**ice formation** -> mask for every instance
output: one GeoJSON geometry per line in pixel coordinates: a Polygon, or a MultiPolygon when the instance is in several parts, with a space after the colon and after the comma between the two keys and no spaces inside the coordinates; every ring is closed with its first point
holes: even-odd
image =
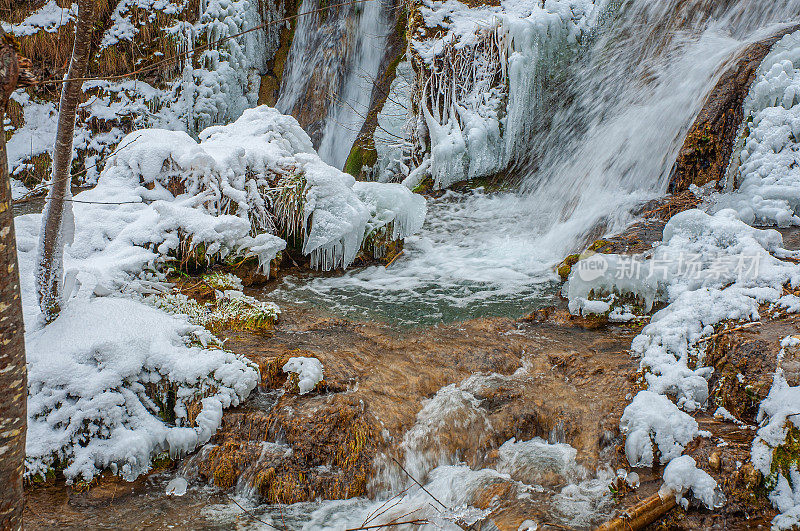
{"type": "MultiPolygon", "coordinates": [[[[783,37],[763,62],[745,104],[745,120],[739,153],[733,157],[726,191],[712,196],[705,205],[711,213],[693,209],[676,215],[666,225],[661,242],[643,256],[597,255],[576,264],[566,287],[570,310],[575,313],[608,313],[625,305],[647,314],[655,305],[664,306],[633,341],[632,352],[639,356],[648,390],[640,391],[623,415],[621,427],[626,436],[626,453],[632,466],[652,464],[651,435],[662,454],[662,462],[669,463],[664,475],[665,486],[682,495],[689,487],[708,508],[716,505],[713,481],[686,456],[679,457],[684,446],[697,434],[697,423],[679,407],[690,413],[707,405],[709,377],[714,369],[703,366],[703,343],[722,323],[760,320],[759,305],[766,304],[790,312],[800,311],[797,297],[784,292],[784,286],[800,286],[800,268],[796,264],[797,252],[786,251],[778,231],[753,229],[754,224],[786,226],[798,224],[797,208],[800,195],[800,175],[796,168],[798,111],[800,73],[793,65],[800,63],[800,31],[783,37]]],[[[789,386],[779,368],[771,392],[760,408],[759,419],[763,422],[753,446],[753,464],[767,477],[771,472],[772,449],[784,443],[790,423],[788,417],[800,407],[798,389],[789,386]]],[[[794,479],[800,476],[794,469],[788,478],[778,474],[770,498],[782,514],[773,521],[773,528],[787,528],[800,516],[794,479]]]]}
{"type": "Polygon", "coordinates": [[[322,364],[317,358],[303,357],[293,357],[288,360],[281,369],[285,372],[297,374],[299,391],[301,395],[306,394],[314,389],[318,383],[322,381],[324,377],[324,369],[322,364]]]}
{"type": "Polygon", "coordinates": [[[710,215],[698,210],[685,211],[674,216],[664,229],[663,240],[647,257],[612,255],[595,255],[592,259],[604,261],[609,266],[594,278],[579,266],[570,277],[567,291],[571,311],[589,313],[594,308],[586,306],[591,299],[609,296],[636,299],[648,311],[656,300],[667,306],[653,315],[651,321],[633,341],[632,349],[640,358],[650,390],[675,396],[679,405],[689,412],[703,406],[708,396],[707,380],[712,370],[701,366],[695,369],[689,368],[689,359],[698,341],[714,332],[714,326],[726,320],[742,321],[759,320],[758,305],[762,303],[787,304],[791,302],[783,293],[784,283],[800,284],[800,272],[794,263],[778,259],[792,254],[781,248],[782,239],[778,231],[756,229],[738,220],[734,211],[729,209],[710,215]]]}
{"type": "Polygon", "coordinates": [[[425,164],[436,188],[445,188],[456,182],[502,171],[522,153],[540,115],[541,81],[560,59],[566,57],[595,23],[597,11],[591,0],[501,2],[500,6],[483,6],[470,8],[456,0],[424,0],[418,8],[424,24],[411,35],[410,55],[416,76],[413,98],[419,111],[413,118],[412,141],[415,167],[425,164]]]}
{"type": "MultiPolygon", "coordinates": [[[[367,235],[384,227],[390,228],[389,240],[401,239],[419,230],[425,217],[425,200],[396,184],[356,183],[353,177],[325,164],[314,151],[310,139],[294,119],[266,106],[246,110],[238,120],[226,126],[213,126],[201,131],[199,143],[183,132],[152,129],[133,132],[121,142],[126,147],[113,157],[100,181],[125,180],[129,186],[145,185],[139,196],[152,201],[160,212],[179,208],[177,198],[190,203],[216,218],[216,234],[197,230],[191,244],[208,243],[207,254],[223,253],[222,257],[238,248],[245,248],[258,256],[262,266],[266,266],[286,244],[273,234],[280,228],[285,237],[300,237],[303,253],[311,257],[311,266],[326,270],[348,266],[356,257],[367,235]],[[223,215],[237,218],[222,226],[223,215]],[[228,236],[214,244],[217,233],[224,233],[228,236]]],[[[182,219],[191,221],[201,214],[194,213],[182,219]]]]}
{"type": "Polygon", "coordinates": [[[760,405],[758,416],[760,427],[753,442],[751,453],[752,465],[763,474],[769,494],[769,499],[780,514],[772,520],[772,529],[793,529],[800,525],[800,473],[797,468],[797,463],[791,459],[784,463],[773,463],[776,449],[784,445],[790,440],[789,431],[800,429],[797,413],[800,409],[800,386],[790,386],[787,381],[781,364],[786,353],[784,349],[797,347],[800,343],[796,337],[789,336],[782,339],[778,360],[778,366],[773,379],[773,384],[767,397],[760,405]]]}
{"type": "Polygon", "coordinates": [[[650,391],[640,391],[631,404],[627,406],[620,421],[620,428],[626,439],[625,450],[628,461],[634,467],[653,467],[655,450],[653,441],[661,455],[660,462],[665,463],[681,455],[683,450],[699,433],[698,424],[691,416],[680,410],[666,397],[650,391]]]}
{"type": "Polygon", "coordinates": [[[800,152],[800,30],[782,38],[763,61],[756,74],[756,79],[744,104],[745,123],[740,137],[741,149],[734,155],[728,178],[736,183],[736,190],[713,199],[715,208],[730,206],[738,211],[742,220],[751,224],[775,224],[781,227],[800,224],[800,167],[796,162],[800,152]]]}

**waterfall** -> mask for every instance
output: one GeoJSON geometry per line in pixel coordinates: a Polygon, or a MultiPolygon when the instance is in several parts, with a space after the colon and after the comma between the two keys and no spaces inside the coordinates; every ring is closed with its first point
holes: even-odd
{"type": "Polygon", "coordinates": [[[611,3],[589,51],[574,67],[569,92],[550,99],[569,101],[554,111],[551,127],[535,141],[540,163],[523,177],[522,187],[528,194],[532,209],[549,214],[550,222],[541,235],[542,246],[569,252],[587,243],[589,238],[622,229],[631,219],[630,210],[644,200],[665,194],[670,174],[687,132],[721,74],[746,44],[763,39],[800,16],[800,0],[768,2],[757,0],[722,2],[711,0],[624,0],[611,3]]]}
{"type": "MultiPolygon", "coordinates": [[[[276,106],[281,112],[294,115],[312,138],[322,159],[329,164],[340,169],[344,166],[352,146],[370,110],[374,84],[386,54],[388,34],[395,30],[389,12],[390,7],[385,0],[371,0],[300,18],[290,50],[285,74],[281,86],[281,94],[276,106]]],[[[320,8],[319,0],[303,0],[300,13],[320,8]]]]}
{"type": "Polygon", "coordinates": [[[449,194],[429,202],[428,219],[420,234],[406,240],[405,255],[388,269],[375,267],[347,272],[344,276],[298,281],[289,278],[274,295],[288,300],[312,302],[336,309],[346,314],[412,324],[439,322],[489,315],[517,316],[539,305],[550,304],[555,282],[554,265],[592,240],[625,228],[643,202],[664,195],[675,160],[687,133],[717,80],[745,46],[763,39],[800,17],[800,0],[765,2],[761,0],[610,0],[579,56],[562,76],[563,82],[532,87],[542,95],[540,106],[548,115],[529,144],[532,162],[521,174],[521,192],[498,194],[449,194]]]}

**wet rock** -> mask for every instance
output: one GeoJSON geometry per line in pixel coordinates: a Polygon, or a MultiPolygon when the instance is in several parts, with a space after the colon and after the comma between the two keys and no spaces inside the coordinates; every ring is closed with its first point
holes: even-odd
{"type": "Polygon", "coordinates": [[[742,105],[754,80],[757,69],[774,44],[784,36],[797,30],[800,25],[782,30],[771,37],[746,47],[723,75],[708,97],[703,108],[690,129],[673,169],[669,185],[669,191],[675,193],[687,190],[691,184],[701,186],[714,181],[721,183],[725,177],[737,134],[744,118],[742,105]]]}

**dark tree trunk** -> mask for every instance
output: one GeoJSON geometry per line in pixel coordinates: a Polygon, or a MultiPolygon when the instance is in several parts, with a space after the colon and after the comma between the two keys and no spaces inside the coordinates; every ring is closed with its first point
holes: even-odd
{"type": "Polygon", "coordinates": [[[41,310],[45,320],[49,322],[56,318],[61,308],[63,275],[63,260],[64,244],[71,240],[73,223],[70,184],[71,186],[70,168],[72,160],[73,140],[77,106],[79,102],[83,82],[75,79],[85,77],[90,54],[90,50],[94,4],[93,0],[79,0],[74,46],[67,75],[68,82],[63,83],[59,108],[59,115],[53,159],[52,183],[43,213],[43,226],[40,240],[36,276],[37,291],[41,310]]]}
{"type": "MultiPolygon", "coordinates": [[[[24,344],[24,333],[10,183],[4,133],[0,130],[0,530],[13,530],[22,529],[22,515],[24,506],[23,489],[23,479],[25,447],[27,383],[24,344]]],[[[9,97],[16,86],[19,73],[19,66],[16,51],[4,31],[0,27],[0,124],[2,124],[9,97]]]]}

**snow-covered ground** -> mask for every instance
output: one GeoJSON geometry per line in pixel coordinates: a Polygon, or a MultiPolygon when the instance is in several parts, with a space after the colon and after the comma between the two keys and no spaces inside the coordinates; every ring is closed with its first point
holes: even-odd
{"type": "MultiPolygon", "coordinates": [[[[781,236],[776,230],[752,228],[753,224],[799,225],[800,180],[797,176],[798,133],[800,104],[800,31],[784,37],[762,63],[746,103],[741,149],[729,172],[739,188],[710,196],[705,203],[711,214],[695,209],[675,215],[666,225],[662,239],[646,256],[596,255],[576,264],[565,288],[573,313],[607,313],[615,306],[647,313],[656,301],[663,305],[632,343],[632,352],[641,358],[641,366],[648,389],[640,392],[626,409],[620,425],[626,437],[626,453],[630,464],[646,466],[653,462],[653,440],[660,450],[662,463],[669,463],[663,478],[680,496],[689,489],[708,507],[718,503],[710,477],[680,455],[687,444],[701,433],[689,413],[708,407],[708,382],[714,368],[704,367],[704,341],[724,323],[759,321],[761,309],[800,312],[800,298],[783,290],[800,286],[800,252],[783,250],[781,236]]],[[[790,414],[800,411],[800,388],[787,385],[779,361],[773,388],[758,413],[763,422],[753,446],[753,464],[767,477],[771,477],[772,450],[784,443],[790,425],[800,426],[800,421],[790,414]]],[[[770,498],[781,513],[773,522],[774,529],[787,529],[800,523],[800,497],[797,493],[798,471],[793,469],[788,478],[778,471],[770,498]]],[[[796,341],[786,337],[782,347],[796,341]]]]}

